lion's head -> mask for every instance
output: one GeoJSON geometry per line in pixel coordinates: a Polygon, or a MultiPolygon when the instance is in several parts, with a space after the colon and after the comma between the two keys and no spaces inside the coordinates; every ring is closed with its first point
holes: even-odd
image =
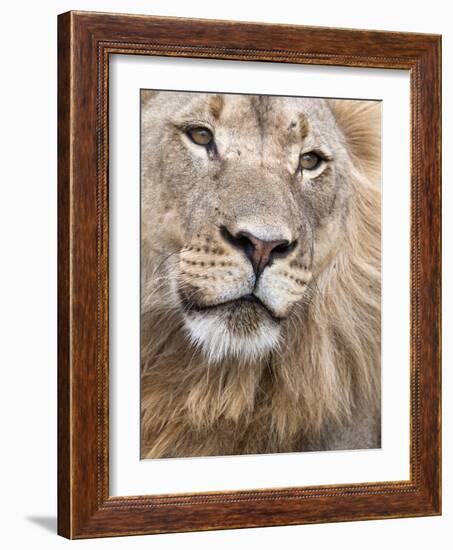
{"type": "Polygon", "coordinates": [[[375,385],[379,360],[379,309],[380,293],[379,104],[373,102],[198,93],[142,91],[142,315],[149,319],[142,332],[143,353],[148,367],[165,339],[186,364],[194,354],[207,365],[250,364],[259,373],[261,366],[281,361],[280,376],[287,376],[298,388],[302,382],[311,387],[315,382],[326,385],[323,391],[307,388],[305,401],[323,401],[326,393],[336,391],[338,399],[324,408],[336,416],[342,408],[347,416],[354,400],[351,389],[355,377],[360,377],[365,395],[375,385]],[[299,374],[287,374],[296,362],[299,374]],[[151,331],[164,331],[159,337],[151,331]]]}

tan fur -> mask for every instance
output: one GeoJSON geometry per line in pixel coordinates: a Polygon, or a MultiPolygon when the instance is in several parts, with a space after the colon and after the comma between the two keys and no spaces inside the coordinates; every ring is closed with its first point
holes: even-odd
{"type": "MultiPolygon", "coordinates": [[[[380,107],[378,103],[341,100],[271,100],[202,94],[190,105],[190,94],[143,93],[142,214],[142,295],[141,454],[143,458],[218,455],[380,447],[380,107]],[[248,357],[232,353],[213,361],[189,337],[180,292],[204,306],[221,303],[249,280],[250,267],[244,257],[222,240],[217,229],[219,223],[237,224],[247,212],[250,219],[268,220],[300,241],[293,255],[264,270],[262,294],[281,318],[279,344],[264,354],[248,357]],[[214,117],[220,144],[219,160],[206,161],[200,151],[180,138],[182,119],[206,120],[199,114],[202,107],[214,117]],[[316,139],[330,149],[335,169],[326,169],[315,182],[295,180],[293,154],[298,156],[305,139],[316,139]],[[301,201],[290,199],[292,186],[305,186],[301,201]],[[287,132],[288,122],[295,119],[304,113],[293,134],[287,132]],[[266,146],[265,133],[275,136],[266,146]],[[250,197],[252,181],[258,190],[250,197]],[[237,136],[242,127],[246,139],[237,136]],[[304,211],[299,204],[312,205],[304,211]]],[[[268,322],[267,317],[246,305],[218,313],[234,337],[246,338],[268,322]]]]}

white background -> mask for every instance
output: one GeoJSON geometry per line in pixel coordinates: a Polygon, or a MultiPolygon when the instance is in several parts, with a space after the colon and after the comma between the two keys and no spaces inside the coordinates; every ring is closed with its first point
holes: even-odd
{"type": "Polygon", "coordinates": [[[111,233],[110,240],[110,495],[131,495],[297,486],[409,479],[409,333],[409,316],[410,138],[409,71],[391,71],[380,69],[333,68],[282,64],[126,56],[113,56],[110,69],[110,185],[109,189],[111,233]],[[382,298],[382,449],[297,453],[226,457],[208,457],[177,460],[139,460],[139,275],[140,139],[139,88],[152,88],[212,91],[213,82],[219,91],[318,96],[327,96],[335,91],[336,97],[382,99],[382,198],[382,298]]]}
{"type": "MultiPolygon", "coordinates": [[[[444,75],[444,151],[452,151],[453,119],[451,115],[453,38],[452,17],[448,11],[449,1],[401,2],[382,0],[378,3],[330,0],[318,3],[283,0],[267,4],[230,0],[224,3],[215,2],[163,0],[147,1],[44,1],[38,2],[18,2],[2,5],[2,70],[0,111],[1,153],[0,172],[1,276],[0,293],[2,382],[0,388],[1,447],[0,490],[1,544],[8,549],[28,547],[50,549],[73,545],[80,547],[163,548],[248,548],[255,545],[264,548],[301,547],[367,549],[398,548],[401,544],[412,549],[450,548],[453,517],[451,493],[453,486],[451,439],[453,377],[448,367],[453,361],[451,339],[447,338],[448,328],[444,329],[444,409],[444,517],[304,526],[69,542],[55,536],[56,494],[56,157],[56,14],[71,9],[79,9],[321,25],[332,26],[443,33],[444,75]]],[[[446,159],[444,175],[444,220],[444,280],[452,279],[452,198],[453,164],[446,159]]],[[[451,283],[444,285],[444,327],[452,327],[451,283]]]]}

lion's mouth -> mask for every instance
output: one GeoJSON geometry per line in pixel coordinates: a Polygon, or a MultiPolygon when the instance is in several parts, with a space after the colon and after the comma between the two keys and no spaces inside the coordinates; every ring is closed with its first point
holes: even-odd
{"type": "Polygon", "coordinates": [[[182,296],[183,305],[186,312],[194,311],[199,312],[206,312],[222,310],[233,308],[254,308],[257,312],[260,311],[264,312],[275,322],[279,323],[284,319],[275,315],[258,297],[253,294],[248,294],[238,298],[211,305],[201,305],[187,299],[182,296]]]}

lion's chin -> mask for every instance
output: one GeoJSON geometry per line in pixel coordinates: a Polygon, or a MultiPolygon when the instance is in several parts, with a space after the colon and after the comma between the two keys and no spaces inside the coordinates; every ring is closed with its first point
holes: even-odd
{"type": "Polygon", "coordinates": [[[256,361],[279,349],[281,328],[278,323],[271,319],[268,315],[253,308],[247,315],[242,311],[233,311],[229,308],[225,311],[220,310],[204,312],[190,312],[184,315],[185,324],[191,344],[198,348],[210,363],[217,363],[227,359],[232,359],[245,362],[251,362],[256,361]]]}

